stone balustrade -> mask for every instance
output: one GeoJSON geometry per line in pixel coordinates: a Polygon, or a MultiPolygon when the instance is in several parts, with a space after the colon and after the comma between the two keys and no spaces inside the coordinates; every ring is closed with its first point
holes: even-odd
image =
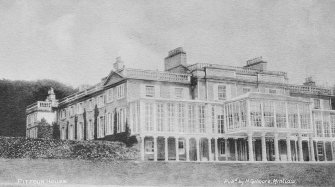
{"type": "Polygon", "coordinates": [[[332,93],[332,90],[328,88],[319,87],[315,87],[302,85],[289,85],[288,87],[291,93],[298,93],[305,94],[322,95],[334,95],[334,93],[332,93]]]}
{"type": "Polygon", "coordinates": [[[149,80],[165,81],[174,82],[189,83],[190,81],[190,75],[186,74],[173,73],[169,72],[165,72],[148,70],[129,69],[124,69],[126,70],[122,73],[127,77],[129,78],[133,78],[149,80]]]}

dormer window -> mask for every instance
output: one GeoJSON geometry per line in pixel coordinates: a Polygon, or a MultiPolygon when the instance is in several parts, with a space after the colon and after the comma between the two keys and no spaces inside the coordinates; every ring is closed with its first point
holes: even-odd
{"type": "Polygon", "coordinates": [[[145,89],[146,95],[146,97],[155,97],[155,88],[156,87],[147,85],[145,88],[147,89],[145,89]]]}

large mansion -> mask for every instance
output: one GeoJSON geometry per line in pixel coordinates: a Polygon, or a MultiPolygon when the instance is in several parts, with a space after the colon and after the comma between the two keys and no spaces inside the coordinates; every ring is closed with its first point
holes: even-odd
{"type": "Polygon", "coordinates": [[[303,85],[289,84],[287,74],[283,72],[267,70],[267,63],[261,58],[256,58],[248,61],[244,67],[237,67],[205,63],[187,64],[186,54],[181,47],[169,52],[164,62],[165,67],[164,71],[160,71],[133,69],[125,67],[121,59],[117,58],[112,71],[97,84],[64,98],[57,100],[53,90],[49,90],[49,97],[44,101],[39,101],[27,107],[26,111],[27,115],[26,136],[30,138],[38,138],[38,132],[37,124],[44,118],[49,124],[58,123],[61,139],[78,140],[88,140],[97,139],[129,130],[131,134],[137,137],[142,160],[209,161],[300,161],[335,161],[335,111],[332,106],[333,90],[317,86],[314,81],[309,77],[303,85]]]}

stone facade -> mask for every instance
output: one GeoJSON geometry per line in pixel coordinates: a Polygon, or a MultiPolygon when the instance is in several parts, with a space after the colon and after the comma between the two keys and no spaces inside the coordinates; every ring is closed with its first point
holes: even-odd
{"type": "Polygon", "coordinates": [[[125,67],[119,57],[114,70],[98,84],[74,94],[60,100],[58,106],[51,110],[57,113],[56,120],[60,127],[60,135],[62,139],[79,140],[101,138],[117,133],[124,132],[127,126],[131,134],[137,137],[142,160],[211,161],[334,161],[335,145],[335,111],[331,106],[331,101],[334,97],[332,90],[314,85],[293,85],[288,83],[288,78],[286,72],[268,71],[266,62],[259,58],[253,59],[244,67],[237,67],[212,64],[198,64],[188,65],[186,61],[186,52],[179,48],[169,53],[165,60],[165,71],[138,70],[125,67]]]}

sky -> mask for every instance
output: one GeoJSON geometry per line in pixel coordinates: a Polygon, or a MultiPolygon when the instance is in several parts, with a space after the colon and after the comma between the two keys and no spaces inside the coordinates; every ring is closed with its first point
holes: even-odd
{"type": "Polygon", "coordinates": [[[164,59],[167,55],[169,50],[182,46],[187,53],[188,64],[201,63],[208,63],[238,66],[244,66],[247,60],[260,56],[268,62],[268,70],[283,71],[288,73],[290,84],[302,84],[307,76],[313,76],[319,85],[330,86],[335,85],[335,1],[321,0],[317,1],[307,0],[252,0],[248,1],[236,0],[227,1],[223,0],[182,0],[134,0],[130,1],[124,0],[28,0],[0,0],[0,79],[21,80],[53,79],[75,87],[84,84],[96,84],[112,70],[116,57],[120,56],[127,67],[142,69],[163,70],[164,59]]]}

